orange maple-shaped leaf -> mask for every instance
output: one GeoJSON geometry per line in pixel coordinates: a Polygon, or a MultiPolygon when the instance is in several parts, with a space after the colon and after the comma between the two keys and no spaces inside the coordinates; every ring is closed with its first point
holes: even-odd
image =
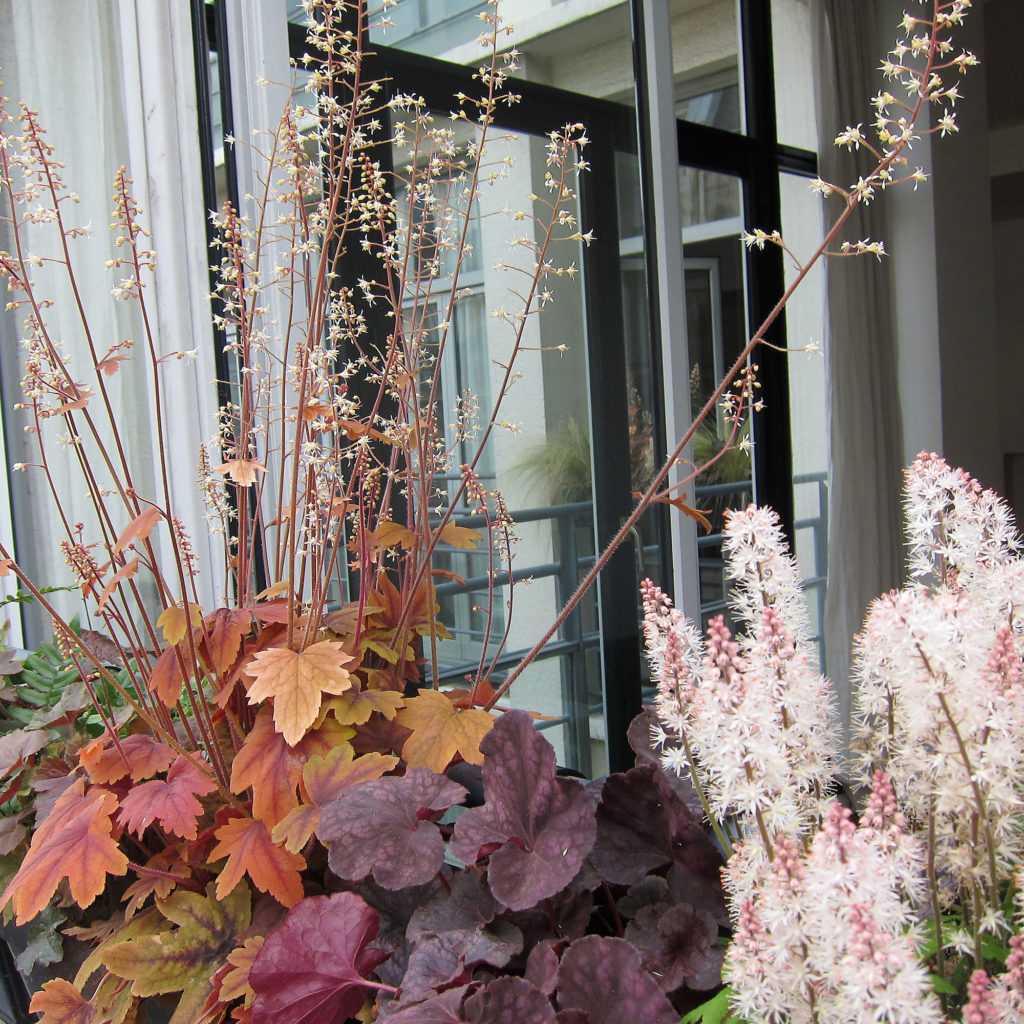
{"type": "Polygon", "coordinates": [[[371,552],[396,546],[401,546],[407,549],[412,547],[415,543],[416,538],[414,533],[407,527],[389,520],[379,523],[377,530],[366,532],[366,542],[371,552]]]}
{"type": "Polygon", "coordinates": [[[170,604],[157,619],[157,626],[162,630],[165,641],[168,645],[175,645],[184,639],[189,625],[196,627],[200,624],[202,617],[200,609],[195,605],[186,602],[185,607],[170,604]]]}
{"type": "Polygon", "coordinates": [[[299,852],[307,843],[319,824],[320,808],[336,798],[348,788],[380,778],[398,764],[398,757],[372,752],[353,759],[352,747],[346,744],[309,759],[302,772],[303,787],[311,803],[303,804],[294,809],[274,827],[272,838],[293,852],[299,852]]]}
{"type": "Polygon", "coordinates": [[[122,582],[135,576],[140,565],[139,558],[131,560],[118,570],[106,585],[101,593],[97,603],[97,613],[102,614],[115,590],[122,582]]]}
{"type": "Polygon", "coordinates": [[[183,653],[175,646],[168,646],[157,659],[147,682],[149,690],[157,696],[165,707],[172,708],[177,704],[183,683],[180,659],[183,653]]]}
{"type": "Polygon", "coordinates": [[[266,472],[265,466],[255,460],[235,459],[224,463],[215,468],[215,472],[226,475],[235,483],[241,486],[250,486],[256,482],[257,474],[266,472]]]}
{"type": "Polygon", "coordinates": [[[241,946],[232,951],[226,958],[232,969],[225,973],[221,982],[220,999],[222,1003],[229,1003],[242,997],[246,1005],[251,1005],[255,995],[249,983],[249,972],[265,941],[265,936],[256,936],[249,939],[241,946]]]}
{"type": "Polygon", "coordinates": [[[260,708],[253,726],[232,764],[230,785],[232,793],[241,793],[251,787],[253,792],[253,814],[271,828],[298,805],[297,790],[304,766],[309,757],[337,746],[351,757],[354,753],[348,741],[354,734],[354,730],[342,728],[335,723],[308,734],[295,746],[290,746],[274,726],[271,707],[260,708]]]}
{"type": "Polygon", "coordinates": [[[415,697],[407,700],[405,706],[397,713],[397,723],[412,731],[402,748],[402,758],[409,767],[425,767],[439,773],[444,771],[457,752],[468,762],[480,765],[484,759],[479,749],[479,743],[492,727],[495,720],[489,713],[476,708],[459,708],[442,693],[434,690],[423,690],[415,697]]]}
{"type": "Polygon", "coordinates": [[[124,898],[125,902],[124,921],[130,921],[152,895],[157,901],[165,900],[177,886],[179,880],[187,880],[191,875],[191,871],[180,859],[178,852],[170,846],[150,857],[143,866],[159,873],[140,873],[140,877],[125,889],[124,898]]]}
{"type": "Polygon", "coordinates": [[[157,820],[166,831],[193,841],[197,836],[197,819],[204,809],[197,797],[214,792],[216,786],[207,774],[190,758],[179,756],[174,762],[165,780],[154,780],[133,788],[123,800],[118,820],[126,829],[140,837],[148,826],[157,820]]]}
{"type": "Polygon", "coordinates": [[[63,979],[54,979],[44,983],[41,990],[33,995],[29,1008],[31,1012],[42,1015],[40,1024],[90,1024],[94,1019],[95,1011],[89,1001],[69,982],[63,979]]]}
{"type": "Polygon", "coordinates": [[[473,549],[479,545],[481,537],[477,530],[460,526],[449,522],[439,532],[439,542],[461,549],[473,549]]]}
{"type": "Polygon", "coordinates": [[[352,686],[353,678],[343,666],[355,660],[344,652],[341,644],[333,641],[320,641],[299,653],[287,648],[276,648],[260,652],[254,656],[246,671],[254,680],[248,691],[249,703],[256,704],[271,697],[274,701],[273,712],[275,725],[290,745],[296,745],[318,716],[322,693],[341,694],[352,686]]]}
{"type": "Polygon", "coordinates": [[[0,910],[13,898],[17,924],[23,924],[45,908],[63,878],[68,879],[73,899],[84,910],[104,890],[107,874],[125,875],[129,861],[111,837],[112,825],[111,816],[118,804],[114,793],[95,787],[86,791],[84,779],[78,779],[59,797],[50,813],[34,834],[28,851],[19,869],[0,898],[0,910]]]}
{"type": "Polygon", "coordinates": [[[224,673],[231,667],[237,658],[243,637],[249,632],[252,624],[252,613],[247,609],[235,609],[221,608],[206,618],[206,638],[203,643],[206,659],[216,672],[224,673]]]}
{"type": "Polygon", "coordinates": [[[113,549],[113,553],[115,557],[123,551],[136,540],[145,540],[163,517],[163,513],[157,508],[152,506],[145,509],[141,514],[131,521],[118,537],[113,549]]]}
{"type": "Polygon", "coordinates": [[[327,707],[341,725],[357,725],[364,724],[374,712],[379,712],[388,720],[392,720],[404,701],[402,694],[393,690],[373,690],[359,691],[354,688],[341,695],[333,698],[327,703],[327,707]]]}
{"type": "Polygon", "coordinates": [[[175,751],[147,734],[138,734],[119,739],[119,747],[105,737],[92,741],[79,751],[79,760],[94,784],[106,784],[115,782],[129,775],[134,783],[149,778],[168,768],[175,759],[175,751]]]}
{"type": "Polygon", "coordinates": [[[224,900],[247,874],[257,889],[271,895],[287,908],[293,906],[303,898],[303,888],[300,873],[306,866],[305,858],[274,844],[268,829],[262,821],[246,817],[237,817],[230,820],[214,833],[219,842],[209,855],[210,862],[227,857],[227,862],[217,879],[216,892],[217,900],[224,900]]]}

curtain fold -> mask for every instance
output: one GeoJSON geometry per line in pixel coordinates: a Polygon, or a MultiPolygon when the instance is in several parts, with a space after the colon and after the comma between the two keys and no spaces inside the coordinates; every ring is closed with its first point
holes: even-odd
{"type": "MultiPolygon", "coordinates": [[[[215,428],[214,361],[189,9],[181,0],[0,0],[0,54],[6,95],[35,109],[63,168],[66,188],[81,195],[80,203],[63,207],[69,226],[90,228],[90,235],[70,243],[73,265],[98,355],[123,338],[135,341],[131,356],[106,383],[138,493],[163,502],[144,328],[135,303],[114,301],[111,291],[123,274],[104,265],[115,253],[110,223],[114,174],[121,164],[127,167],[158,262],[145,293],[158,354],[197,349],[196,360],[170,360],[161,366],[174,514],[183,521],[202,563],[217,566],[204,549],[212,543],[194,482],[199,442],[215,428]]],[[[12,474],[13,519],[18,561],[43,585],[64,586],[75,582],[59,548],[66,536],[41,471],[12,474]]],[[[94,386],[90,408],[99,424],[106,422],[80,317],[64,270],[54,262],[33,268],[33,287],[55,303],[45,314],[49,333],[62,347],[76,380],[94,386]]],[[[25,355],[18,341],[25,335],[25,311],[0,311],[0,372],[9,463],[39,464],[39,450],[25,411],[16,410],[25,355]]],[[[73,448],[62,441],[63,425],[54,420],[44,428],[47,460],[71,523],[82,523],[85,543],[100,540],[98,517],[83,484],[73,448]]],[[[22,239],[34,256],[61,258],[59,240],[52,224],[28,224],[22,239]]],[[[24,607],[25,644],[36,645],[53,632],[39,608],[24,607]]],[[[52,599],[64,616],[82,611],[77,593],[55,593],[52,599]]],[[[200,578],[203,601],[213,601],[218,583],[209,572],[200,578]]],[[[0,249],[14,250],[9,225],[0,222],[0,249]]],[[[129,519],[126,509],[117,508],[114,529],[122,529],[129,519]]],[[[101,470],[98,486],[111,486],[101,470]]],[[[112,435],[101,425],[100,432],[109,444],[112,435]]]]}
{"type": "MultiPolygon", "coordinates": [[[[889,268],[870,257],[831,260],[827,269],[828,314],[826,348],[828,372],[831,485],[829,507],[829,572],[824,619],[829,672],[840,694],[844,722],[848,724],[850,705],[850,641],[861,625],[867,605],[880,594],[899,585],[901,573],[901,526],[899,501],[902,463],[902,431],[889,268]]],[[[851,155],[833,145],[835,137],[845,126],[871,121],[870,99],[878,90],[878,35],[872,3],[858,3],[855,15],[848,0],[819,0],[813,5],[821,178],[845,186],[856,179],[866,160],[863,153],[851,155]]],[[[886,239],[885,199],[858,208],[848,224],[846,239],[886,239]]],[[[837,211],[837,199],[827,209],[837,211]]]]}

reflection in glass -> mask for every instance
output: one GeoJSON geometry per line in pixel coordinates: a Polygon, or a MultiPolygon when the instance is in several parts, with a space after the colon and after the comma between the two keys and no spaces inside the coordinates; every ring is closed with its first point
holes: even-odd
{"type": "MultiPolygon", "coordinates": [[[[516,370],[523,375],[503,401],[497,430],[476,469],[486,487],[500,491],[517,525],[513,567],[517,581],[510,587],[501,543],[492,555],[485,542],[473,552],[439,544],[434,562],[441,617],[452,637],[438,644],[441,681],[460,685],[499,650],[507,630],[506,652],[490,679],[495,686],[549,625],[594,559],[589,398],[581,279],[579,274],[545,280],[553,298],[525,322],[516,370]],[[487,586],[492,568],[498,574],[494,588],[487,586]]],[[[468,218],[465,254],[456,280],[455,244],[465,219],[465,186],[456,179],[418,188],[429,153],[413,166],[406,146],[393,147],[399,233],[413,235],[415,252],[400,281],[406,338],[419,344],[420,363],[428,365],[417,386],[422,415],[432,415],[444,431],[452,469],[433,483],[442,504],[456,495],[462,465],[471,461],[481,436],[466,421],[486,422],[501,388],[516,329],[500,312],[514,313],[523,308],[518,294],[532,269],[532,251],[515,243],[536,219],[539,233],[545,220],[546,139],[505,132],[488,149],[491,166],[505,168],[480,191],[468,218]]],[[[565,622],[551,656],[537,660],[514,685],[508,705],[540,712],[560,762],[587,772],[599,771],[606,762],[602,727],[591,737],[591,720],[604,720],[596,600],[593,595],[565,622]]],[[[549,256],[559,263],[580,265],[579,241],[559,240],[549,256]]],[[[475,504],[458,508],[458,522],[477,528],[485,525],[475,504]]],[[[454,125],[451,146],[466,146],[476,128],[454,125]]]]}

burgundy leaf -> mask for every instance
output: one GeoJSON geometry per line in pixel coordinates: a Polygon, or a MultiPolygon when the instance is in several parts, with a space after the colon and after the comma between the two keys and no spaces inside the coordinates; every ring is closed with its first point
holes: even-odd
{"type": "Polygon", "coordinates": [[[645,967],[657,980],[663,991],[671,992],[685,984],[691,988],[704,991],[721,985],[722,952],[714,944],[718,935],[718,927],[712,915],[681,902],[675,905],[653,904],[641,909],[626,928],[625,938],[638,949],[645,967]]]}
{"type": "Polygon", "coordinates": [[[429,936],[417,943],[411,951],[407,968],[401,983],[401,998],[403,1003],[425,999],[438,989],[468,981],[465,938],[456,932],[437,936],[429,936]]]}
{"type": "Polygon", "coordinates": [[[378,1024],[466,1024],[461,1009],[464,998],[470,986],[454,988],[412,1005],[397,1008],[392,1012],[385,1012],[378,1020],[378,1024]]]}
{"type": "Polygon", "coordinates": [[[550,940],[545,940],[536,944],[531,951],[527,960],[525,976],[533,985],[547,995],[551,995],[556,987],[559,964],[558,947],[565,944],[550,940]]]}
{"type": "Polygon", "coordinates": [[[555,1024],[555,1012],[547,996],[525,979],[516,977],[502,977],[491,982],[465,1000],[463,1014],[469,1024],[495,1024],[505,1021],[516,1024],[555,1024]]]}
{"type": "Polygon", "coordinates": [[[522,932],[509,921],[494,920],[500,908],[478,875],[470,872],[460,872],[452,879],[450,891],[443,891],[414,913],[408,927],[407,936],[413,944],[431,936],[445,936],[455,949],[461,945],[461,956],[463,964],[483,963],[502,968],[523,948],[522,932]]]}
{"type": "Polygon", "coordinates": [[[368,946],[378,932],[377,914],[352,892],[304,899],[289,911],[282,924],[268,936],[250,971],[249,981],[256,995],[253,1007],[252,1024],[325,1024],[332,1021],[343,1021],[357,1013],[367,996],[366,977],[387,955],[368,946]]]}
{"type": "Polygon", "coordinates": [[[621,939],[591,935],[578,940],[571,945],[563,956],[559,971],[558,1003],[562,1010],[583,1010],[591,1024],[621,1024],[625,1021],[642,1021],[646,1024],[677,1024],[679,1016],[655,981],[643,968],[639,954],[629,943],[621,939]]]}
{"type": "Polygon", "coordinates": [[[438,871],[443,863],[444,843],[438,827],[425,812],[440,812],[461,801],[466,794],[463,787],[425,769],[412,769],[403,777],[385,777],[353,787],[322,808],[317,834],[329,846],[329,868],[343,879],[359,880],[371,873],[376,882],[390,890],[427,883],[438,871]]]}
{"type": "Polygon", "coordinates": [[[632,918],[644,907],[654,904],[670,903],[670,894],[668,881],[660,876],[650,875],[629,888],[626,895],[617,900],[617,908],[623,917],[632,918]]]}
{"type": "Polygon", "coordinates": [[[661,759],[653,741],[652,728],[659,724],[656,714],[651,708],[646,708],[632,720],[627,731],[628,742],[636,757],[636,766],[650,766],[656,768],[662,775],[670,787],[698,820],[702,817],[702,810],[699,799],[688,777],[665,771],[662,767],[661,759]]]}
{"type": "Polygon", "coordinates": [[[556,1024],[589,1024],[589,1019],[584,1011],[576,1009],[564,1009],[558,1011],[555,1016],[556,1024]]]}
{"type": "Polygon", "coordinates": [[[462,813],[456,823],[451,851],[464,862],[473,863],[490,853],[488,880],[495,897],[512,910],[524,910],[559,892],[573,880],[594,844],[596,833],[593,795],[579,783],[556,777],[554,750],[535,728],[531,717],[523,711],[510,711],[501,716],[479,747],[485,756],[483,775],[487,803],[462,813]]]}
{"type": "Polygon", "coordinates": [[[627,885],[640,881],[647,873],[679,859],[684,860],[693,872],[704,879],[706,885],[717,889],[720,858],[699,820],[673,792],[660,768],[648,765],[610,776],[605,780],[597,813],[598,833],[591,859],[602,877],[613,883],[627,885]]]}

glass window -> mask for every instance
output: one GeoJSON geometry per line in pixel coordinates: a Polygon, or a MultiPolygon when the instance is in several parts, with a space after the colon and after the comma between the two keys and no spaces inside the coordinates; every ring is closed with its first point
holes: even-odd
{"type": "Polygon", "coordinates": [[[818,148],[813,61],[809,58],[813,52],[811,0],[772,0],[771,7],[773,53],[778,141],[784,144],[814,151],[818,148]]]}
{"type": "MultiPolygon", "coordinates": [[[[747,341],[745,282],[741,231],[742,187],[739,178],[681,166],[679,176],[683,223],[683,249],[691,405],[695,412],[706,402],[747,341]]],[[[730,449],[699,477],[695,490],[696,505],[710,520],[711,530],[698,530],[697,547],[701,611],[703,620],[724,611],[727,597],[721,548],[725,511],[746,506],[753,498],[752,466],[748,452],[739,447],[748,428],[735,437],[720,415],[705,421],[695,436],[692,457],[698,466],[707,463],[726,447],[730,449]]]]}
{"type": "Polygon", "coordinates": [[[673,0],[670,5],[675,109],[680,119],[737,132],[744,130],[740,61],[739,31],[736,0],[673,0]]]}
{"type": "MultiPolygon", "coordinates": [[[[589,398],[581,275],[546,278],[551,298],[526,322],[516,370],[522,376],[507,393],[489,448],[476,468],[486,487],[500,491],[516,523],[514,570],[518,581],[510,588],[503,542],[495,545],[493,568],[499,573],[497,586],[488,588],[492,552],[439,547],[436,566],[441,617],[452,637],[438,644],[439,672],[443,681],[463,685],[467,675],[497,659],[489,677],[496,686],[553,620],[595,558],[589,398]]],[[[445,435],[453,470],[435,481],[436,489],[452,498],[461,479],[458,467],[472,459],[480,437],[467,421],[486,422],[501,388],[516,326],[505,318],[523,308],[520,296],[533,266],[532,250],[516,242],[530,231],[539,242],[546,219],[546,138],[504,131],[491,144],[486,159],[504,172],[488,177],[468,215],[466,254],[456,276],[454,253],[465,219],[465,182],[457,178],[424,184],[430,153],[414,164],[406,146],[392,150],[400,232],[411,232],[416,253],[400,283],[407,343],[420,345],[420,363],[440,368],[420,380],[421,415],[433,415],[445,435]]],[[[541,713],[560,762],[589,773],[602,768],[603,730],[591,742],[591,717],[603,718],[600,657],[585,657],[590,649],[600,652],[595,597],[593,593],[561,629],[559,656],[538,659],[510,691],[510,705],[541,713]]],[[[547,254],[555,263],[581,265],[580,242],[562,237],[547,254]]],[[[457,509],[459,523],[476,527],[484,525],[474,505],[457,509]]],[[[478,129],[458,124],[451,145],[466,146],[478,129]]]]}
{"type": "MultiPolygon", "coordinates": [[[[498,40],[502,50],[519,50],[518,77],[591,96],[633,103],[634,81],[629,5],[622,0],[520,0],[503,6],[502,15],[512,31],[498,40]]],[[[487,27],[478,15],[491,9],[483,0],[400,0],[383,13],[380,0],[370,0],[370,38],[375,43],[463,65],[477,66],[483,51],[478,38],[487,27]]]]}
{"type": "MultiPolygon", "coordinates": [[[[818,637],[823,667],[825,652],[821,635],[828,569],[827,549],[828,531],[829,450],[826,364],[821,348],[824,335],[827,297],[825,263],[821,262],[798,288],[786,308],[787,346],[794,350],[788,357],[792,459],[793,464],[795,553],[802,572],[814,634],[818,637]]],[[[807,186],[807,179],[784,173],[779,176],[783,237],[798,259],[805,259],[815,250],[824,234],[823,205],[807,186]]],[[[791,259],[786,260],[786,286],[790,285],[797,271],[791,259]]]]}

